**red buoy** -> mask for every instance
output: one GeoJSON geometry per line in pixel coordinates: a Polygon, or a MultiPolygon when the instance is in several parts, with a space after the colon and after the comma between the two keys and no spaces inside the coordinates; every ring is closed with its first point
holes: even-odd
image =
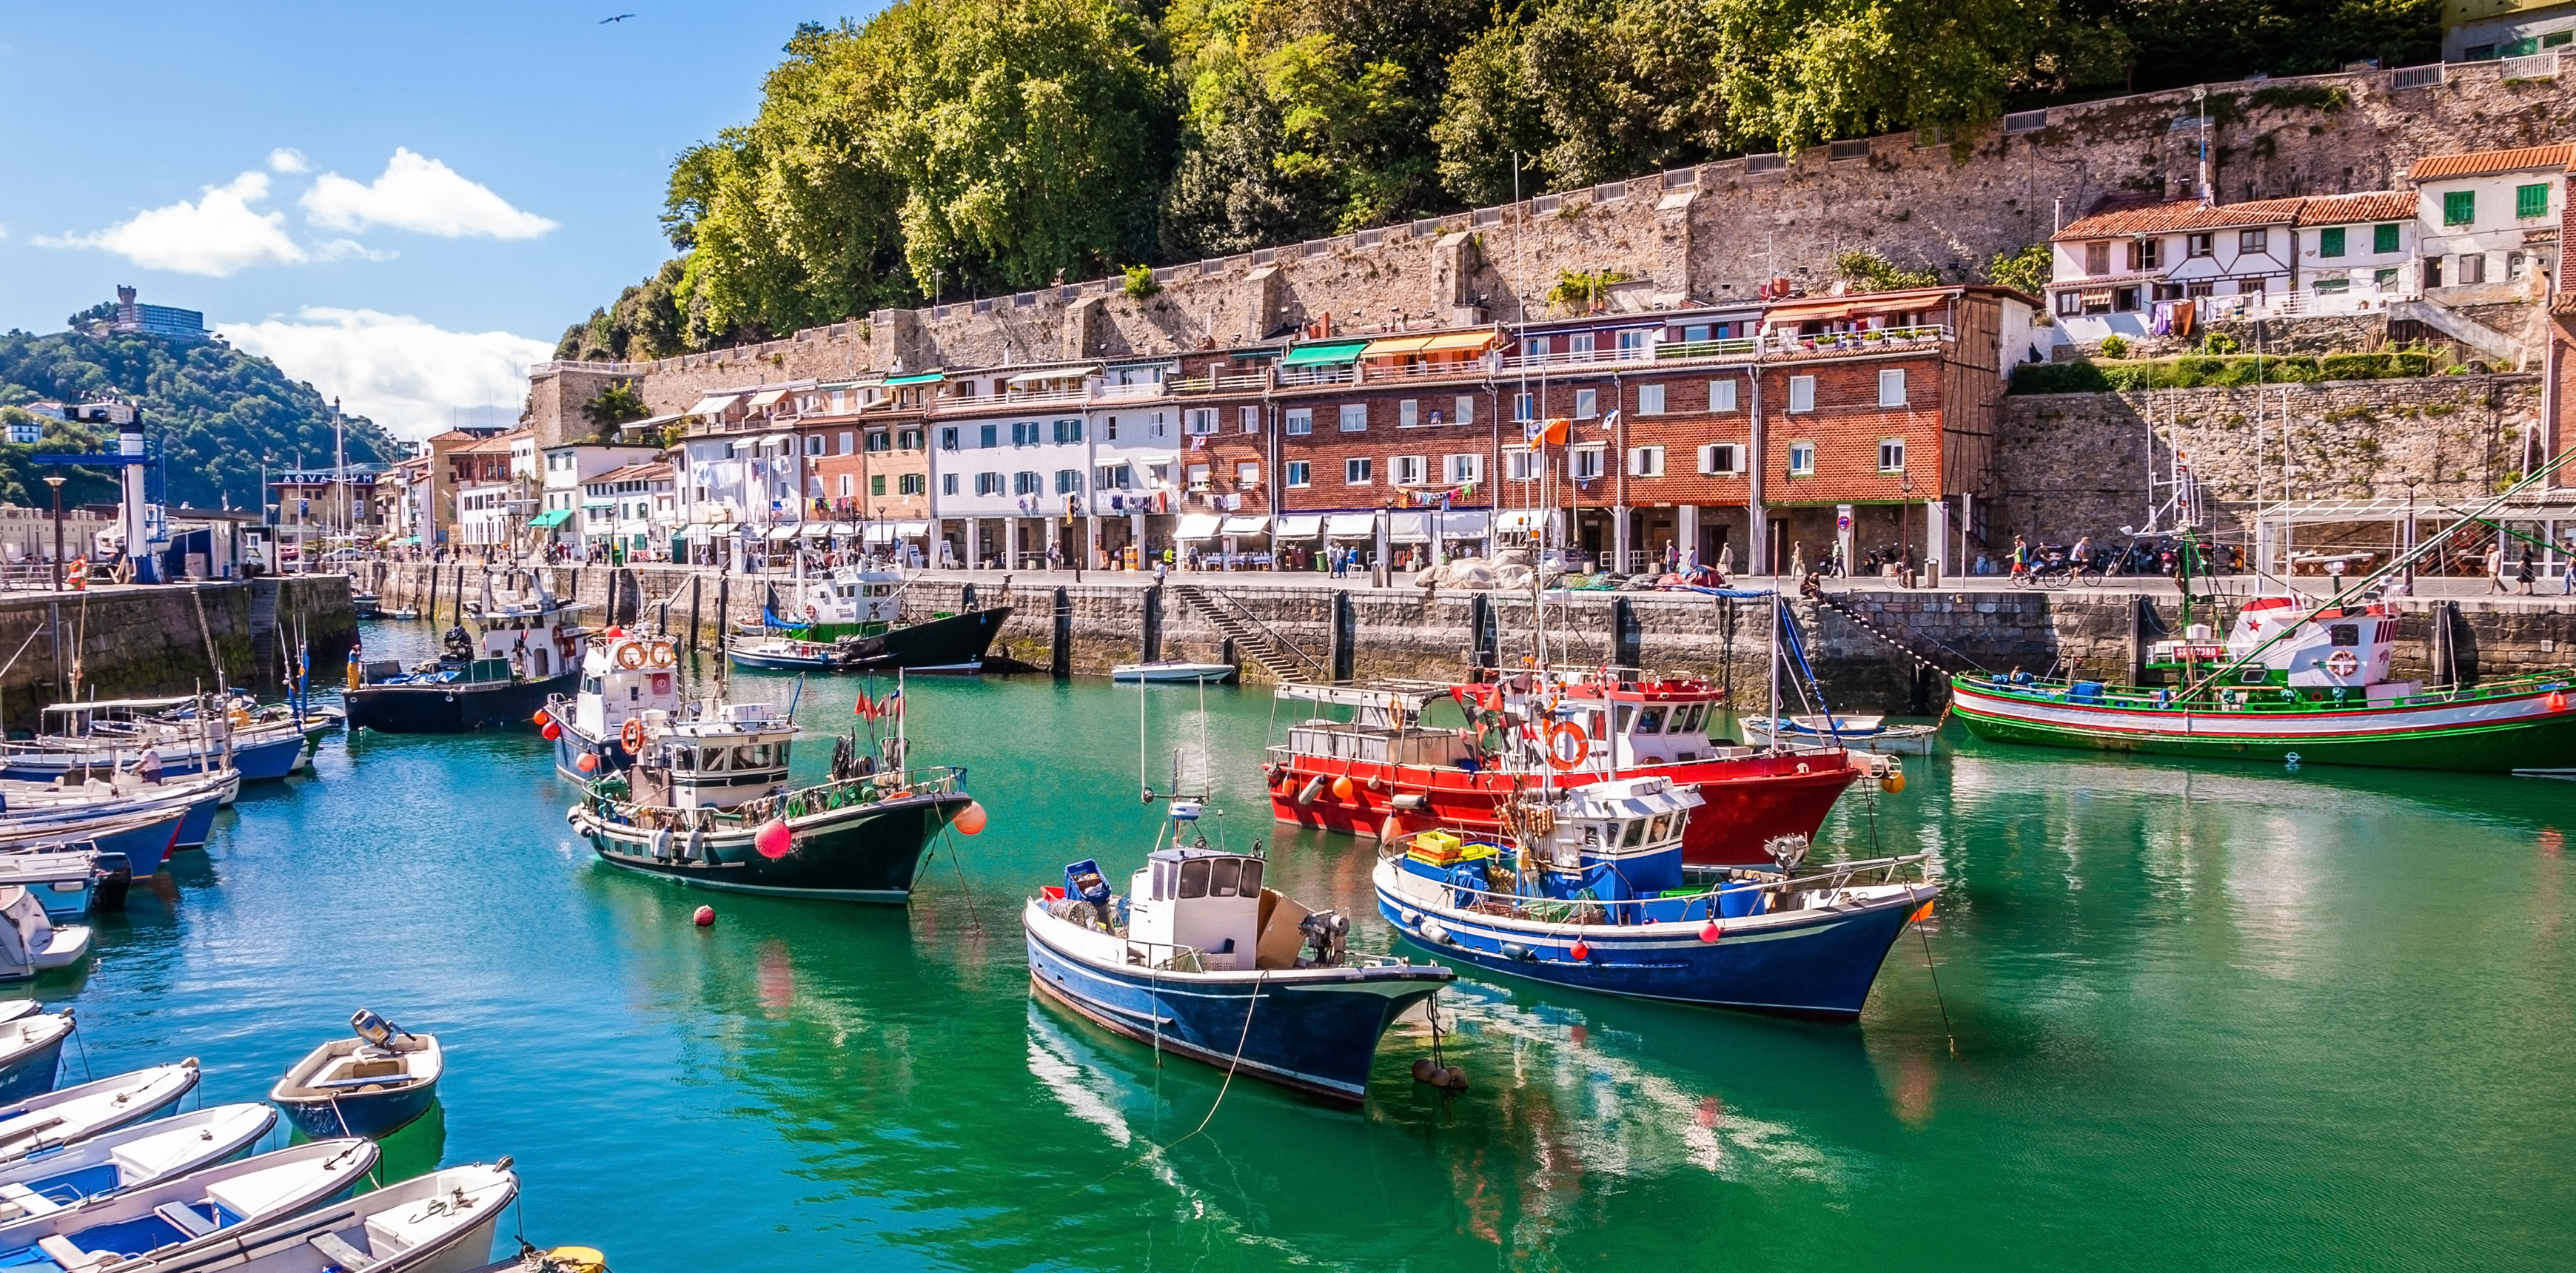
{"type": "Polygon", "coordinates": [[[977,835],[987,826],[987,813],[980,802],[971,802],[953,819],[952,824],[960,833],[967,835],[977,835]]]}
{"type": "Polygon", "coordinates": [[[693,917],[693,922],[695,926],[702,928],[711,927],[715,921],[715,912],[711,905],[702,905],[695,910],[693,917]]]}
{"type": "Polygon", "coordinates": [[[550,713],[541,708],[536,711],[533,716],[533,723],[541,727],[547,726],[552,720],[550,713]]]}
{"type": "Polygon", "coordinates": [[[1569,953],[1574,960],[1579,961],[1589,960],[1590,948],[1585,941],[1578,939],[1571,948],[1569,953]]]}
{"type": "Polygon", "coordinates": [[[586,752],[575,761],[577,769],[585,773],[593,772],[598,764],[597,756],[586,752]]]}
{"type": "Polygon", "coordinates": [[[792,833],[784,820],[773,820],[763,826],[755,837],[755,849],[765,857],[773,859],[785,856],[792,848],[792,833]]]}
{"type": "Polygon", "coordinates": [[[1719,941],[1723,934],[1723,930],[1712,920],[1702,928],[1700,938],[1703,942],[1712,943],[1719,941]]]}
{"type": "Polygon", "coordinates": [[[541,736],[548,741],[556,741],[561,735],[561,727],[549,720],[544,722],[541,731],[541,736]]]}

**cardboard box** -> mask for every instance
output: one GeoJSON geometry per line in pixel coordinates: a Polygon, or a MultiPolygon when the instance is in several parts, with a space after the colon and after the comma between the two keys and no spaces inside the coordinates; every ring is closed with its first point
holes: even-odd
{"type": "Polygon", "coordinates": [[[1292,969],[1306,938],[1298,926],[1311,912],[1307,907],[1265,886],[1260,901],[1261,911],[1259,933],[1256,942],[1255,969],[1292,969]]]}

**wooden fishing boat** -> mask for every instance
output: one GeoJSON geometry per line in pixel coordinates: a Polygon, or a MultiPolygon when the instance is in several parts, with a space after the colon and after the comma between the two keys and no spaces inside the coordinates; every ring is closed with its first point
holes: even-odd
{"type": "MultiPolygon", "coordinates": [[[[40,902],[22,886],[0,886],[0,980],[23,980],[76,963],[90,952],[92,930],[86,925],[54,925],[40,902]]],[[[0,1083],[0,1100],[10,1097],[4,1082],[0,1083]]],[[[9,1025],[0,1025],[0,1031],[6,1031],[9,1025]]]]}
{"type": "Polygon", "coordinates": [[[75,844],[126,859],[130,872],[142,863],[157,871],[181,834],[189,811],[185,807],[103,815],[81,821],[26,827],[0,826],[0,853],[40,852],[75,844]]]}
{"type": "Polygon", "coordinates": [[[162,1267],[200,1252],[229,1251],[236,1234],[297,1213],[358,1186],[377,1162],[376,1145],[355,1137],[320,1140],[203,1169],[78,1206],[35,1213],[0,1226],[0,1265],[40,1273],[82,1273],[101,1266],[162,1267]]]}
{"type": "MultiPolygon", "coordinates": [[[[58,1076],[61,1050],[77,1025],[71,1011],[35,1013],[0,1024],[0,1101],[15,1101],[53,1091],[58,1076]]],[[[0,1121],[9,1118],[8,1112],[0,1110],[0,1121]]],[[[7,1130],[5,1122],[0,1122],[0,1133],[7,1130]]],[[[85,945],[87,930],[80,930],[85,945]]],[[[19,974],[19,980],[33,973],[19,974]]]]}
{"type": "Polygon", "coordinates": [[[351,1016],[352,1037],[329,1040],[291,1067],[273,1088],[270,1097],[307,1136],[381,1137],[413,1122],[432,1107],[443,1068],[443,1052],[435,1036],[413,1034],[363,1008],[351,1016]]]}
{"type": "Polygon", "coordinates": [[[1456,977],[1449,968],[1347,951],[1347,921],[1331,911],[1312,911],[1264,885],[1261,857],[1180,843],[1182,831],[1199,816],[1196,803],[1176,801],[1170,845],[1157,844],[1123,896],[1111,893],[1094,860],[1068,864],[1063,886],[1050,885],[1025,905],[1022,914],[1031,982],[1041,994],[1118,1034],[1225,1070],[1347,1105],[1363,1101],[1380,1038],[1399,1015],[1433,996],[1456,977]]]}
{"type": "Polygon", "coordinates": [[[727,659],[736,666],[750,669],[792,671],[834,671],[842,668],[844,660],[834,644],[783,637],[737,638],[727,646],[727,659]]]}
{"type": "Polygon", "coordinates": [[[90,841],[99,838],[95,828],[134,817],[174,811],[181,818],[165,840],[155,845],[139,839],[99,845],[102,849],[125,853],[156,871],[167,849],[202,846],[218,812],[236,796],[242,780],[236,771],[219,770],[150,782],[133,773],[91,769],[66,771],[47,783],[0,779],[0,842],[90,841]]]}
{"type": "Polygon", "coordinates": [[[101,1264],[96,1273],[469,1273],[493,1268],[488,1259],[498,1226],[517,1195],[518,1183],[509,1158],[498,1162],[445,1168],[343,1200],[265,1222],[226,1228],[217,1241],[154,1254],[149,1260],[135,1259],[101,1264]]]}
{"type": "Polygon", "coordinates": [[[177,1063],[146,1068],[18,1099],[0,1108],[0,1165],[13,1164],[133,1124],[156,1118],[195,1088],[201,1075],[197,1059],[189,1058],[177,1063]]]}
{"type": "Polygon", "coordinates": [[[1149,663],[1115,665],[1112,670],[1112,682],[1137,683],[1221,683],[1235,680],[1240,670],[1229,664],[1166,660],[1149,663]]]}
{"type": "Polygon", "coordinates": [[[1895,871],[1921,863],[1923,855],[1842,863],[1798,875],[1807,840],[1783,836],[1767,869],[1692,869],[1683,863],[1683,826],[1702,808],[1694,793],[1661,776],[1601,782],[1523,800],[1511,813],[1518,835],[1497,844],[1434,831],[1383,849],[1372,878],[1380,912],[1406,939],[1435,954],[1511,975],[1601,993],[1840,1021],[1855,1020],[1892,943],[1938,891],[1931,882],[1895,880],[1895,871]]]}
{"type": "Polygon", "coordinates": [[[498,598],[487,576],[482,603],[472,609],[480,636],[469,634],[460,622],[445,635],[441,657],[406,670],[396,662],[353,662],[351,683],[344,696],[349,726],[391,733],[455,733],[523,725],[553,696],[572,690],[578,679],[582,631],[575,619],[583,604],[556,600],[540,574],[529,572],[530,585],[525,591],[498,598]]]}
{"type": "Polygon", "coordinates": [[[222,1163],[250,1148],[270,1131],[279,1116],[274,1108],[257,1102],[213,1107],[99,1134],[53,1153],[0,1165],[0,1224],[94,1202],[222,1163]]]}

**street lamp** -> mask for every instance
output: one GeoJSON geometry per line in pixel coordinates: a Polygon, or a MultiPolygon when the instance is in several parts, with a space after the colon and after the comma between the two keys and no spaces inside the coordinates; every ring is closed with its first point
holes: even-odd
{"type": "Polygon", "coordinates": [[[63,586],[63,552],[62,491],[66,478],[57,473],[48,475],[43,479],[52,489],[54,539],[53,564],[53,591],[59,593],[63,586]]]}

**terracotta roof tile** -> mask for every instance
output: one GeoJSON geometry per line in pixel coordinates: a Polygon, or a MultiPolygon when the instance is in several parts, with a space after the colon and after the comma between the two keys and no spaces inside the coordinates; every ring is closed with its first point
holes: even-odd
{"type": "Polygon", "coordinates": [[[2192,230],[2211,230],[2293,223],[2302,199],[2286,198],[2222,205],[2207,205],[2187,200],[2114,211],[2080,219],[2051,236],[2053,241],[2111,238],[2192,230]]]}
{"type": "Polygon", "coordinates": [[[2564,170],[2576,164],[2576,143],[2560,143],[2549,145],[2431,156],[2418,160],[2408,174],[2410,180],[2418,183],[2430,180],[2454,179],[2538,169],[2564,170]]]}
{"type": "Polygon", "coordinates": [[[2301,226],[2326,226],[2351,223],[2411,220],[2417,213],[2418,195],[2408,192],[2370,192],[2357,194],[2311,197],[2304,201],[2298,212],[2297,223],[2301,226]]]}

